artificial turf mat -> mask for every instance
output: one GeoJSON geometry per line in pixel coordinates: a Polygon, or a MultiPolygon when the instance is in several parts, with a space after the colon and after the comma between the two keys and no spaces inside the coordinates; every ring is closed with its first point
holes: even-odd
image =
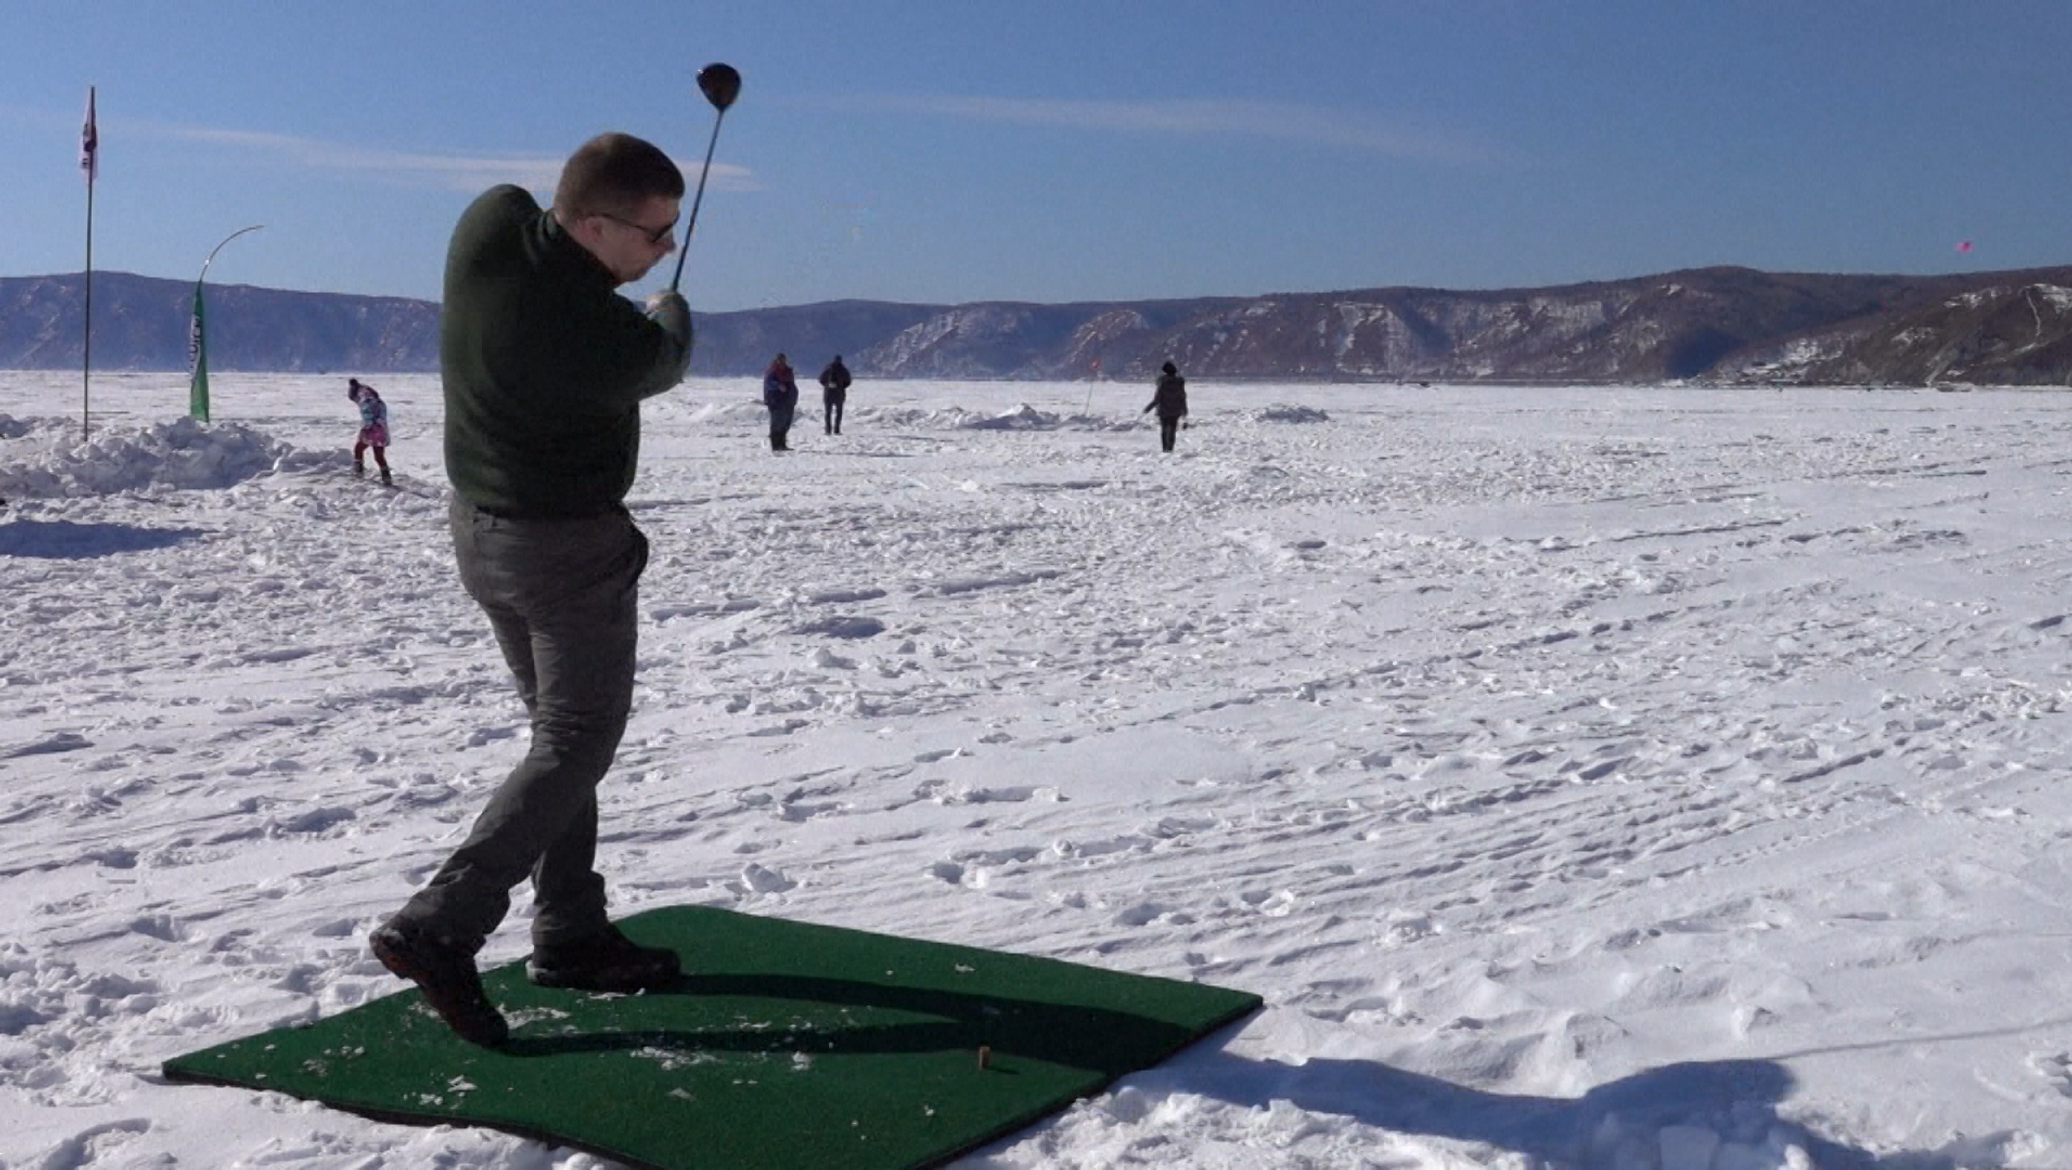
{"type": "Polygon", "coordinates": [[[174,1058],[163,1066],[169,1079],[273,1090],[389,1121],[487,1126],[656,1170],[700,1168],[915,1167],[936,1166],[1153,1064],[1260,1005],[1255,995],[1199,984],[1112,972],[1071,963],[694,907],[670,907],[636,914],[618,924],[636,942],[677,948],[688,972],[675,988],[632,997],[536,989],[517,961],[484,974],[485,986],[512,1024],[511,1040],[495,1051],[459,1040],[409,989],[313,1023],[284,1028],[174,1058]]]}

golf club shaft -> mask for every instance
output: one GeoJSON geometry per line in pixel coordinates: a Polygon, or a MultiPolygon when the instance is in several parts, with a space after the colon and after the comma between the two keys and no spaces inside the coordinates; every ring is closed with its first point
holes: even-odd
{"type": "Polygon", "coordinates": [[[725,109],[721,107],[717,112],[704,161],[699,177],[692,207],[686,224],[683,244],[679,251],[679,258],[668,290],[674,294],[678,289],[689,244],[693,232],[715,149],[718,134],[724,117],[725,109]]]}

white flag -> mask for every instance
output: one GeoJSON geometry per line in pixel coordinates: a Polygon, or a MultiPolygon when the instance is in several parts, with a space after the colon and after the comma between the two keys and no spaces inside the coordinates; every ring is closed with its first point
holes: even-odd
{"type": "Polygon", "coordinates": [[[90,86],[84,122],[82,128],[79,164],[87,181],[90,185],[97,176],[98,140],[95,109],[95,90],[90,86]]]}

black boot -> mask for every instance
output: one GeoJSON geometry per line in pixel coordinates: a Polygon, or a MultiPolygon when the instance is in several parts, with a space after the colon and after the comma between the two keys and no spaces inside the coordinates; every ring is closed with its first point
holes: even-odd
{"type": "Polygon", "coordinates": [[[368,940],[375,956],[391,973],[417,984],[430,1007],[463,1039],[485,1047],[497,1047],[508,1037],[508,1024],[487,998],[471,953],[440,937],[394,922],[377,929],[368,940]]]}
{"type": "Polygon", "coordinates": [[[526,968],[529,981],[543,987],[626,993],[658,989],[672,984],[681,974],[681,962],[675,951],[640,946],[626,937],[614,926],[607,925],[603,930],[576,941],[548,946],[536,946],[526,968]]]}

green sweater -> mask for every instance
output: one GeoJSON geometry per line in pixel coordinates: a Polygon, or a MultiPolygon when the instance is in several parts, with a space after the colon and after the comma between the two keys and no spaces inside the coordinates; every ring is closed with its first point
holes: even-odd
{"type": "Polygon", "coordinates": [[[449,479],[460,498],[499,514],[537,519],[597,515],[622,501],[633,483],[639,452],[639,402],[676,386],[683,376],[693,344],[689,314],[677,300],[648,315],[618,293],[615,277],[519,187],[504,184],[487,191],[468,208],[454,230],[445,267],[440,349],[445,408],[444,453],[449,479]]]}

